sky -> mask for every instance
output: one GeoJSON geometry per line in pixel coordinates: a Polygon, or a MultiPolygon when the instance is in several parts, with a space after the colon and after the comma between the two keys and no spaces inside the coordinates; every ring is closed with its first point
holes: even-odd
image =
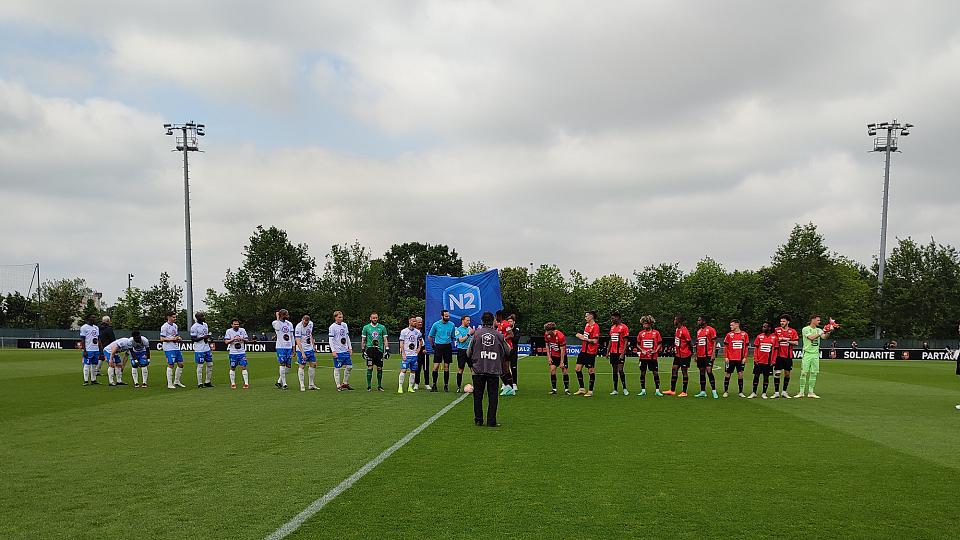
{"type": "Polygon", "coordinates": [[[320,266],[331,245],[358,240],[378,256],[393,244],[411,241],[449,244],[468,262],[480,260],[493,267],[553,264],[594,277],[672,261],[689,270],[706,255],[730,269],[760,268],[797,223],[815,222],[830,248],[869,265],[878,252],[884,164],[864,125],[896,119],[917,125],[892,159],[888,245],[903,237],[960,245],[960,191],[950,129],[960,117],[960,2],[907,3],[879,1],[534,1],[264,2],[225,0],[155,2],[6,0],[0,4],[0,198],[6,215],[0,264],[40,263],[44,279],[80,276],[113,303],[134,273],[134,285],[150,286],[163,270],[184,280],[183,164],[161,124],[194,120],[207,125],[202,151],[190,155],[194,277],[198,305],[207,287],[221,289],[225,270],[241,265],[244,246],[257,225],[283,227],[294,242],[308,243],[320,266]]]}

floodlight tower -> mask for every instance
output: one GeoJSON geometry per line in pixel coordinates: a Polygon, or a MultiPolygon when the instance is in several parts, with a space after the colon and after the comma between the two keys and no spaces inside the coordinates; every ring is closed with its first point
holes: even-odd
{"type": "Polygon", "coordinates": [[[199,151],[198,136],[205,136],[205,125],[191,122],[183,124],[164,124],[166,135],[173,136],[177,131],[175,150],[183,152],[184,186],[185,228],[186,288],[186,301],[187,319],[186,323],[189,328],[193,317],[193,292],[191,232],[190,203],[189,176],[188,153],[194,151],[199,151]]]}
{"type": "Polygon", "coordinates": [[[883,195],[878,277],[878,320],[875,330],[875,339],[881,339],[881,327],[879,321],[880,305],[885,268],[885,259],[889,190],[891,154],[898,151],[898,136],[908,136],[913,125],[908,123],[901,124],[895,119],[891,122],[873,123],[867,124],[868,135],[874,137],[874,152],[885,152],[885,165],[883,195]],[[887,134],[877,137],[878,130],[887,134]]]}

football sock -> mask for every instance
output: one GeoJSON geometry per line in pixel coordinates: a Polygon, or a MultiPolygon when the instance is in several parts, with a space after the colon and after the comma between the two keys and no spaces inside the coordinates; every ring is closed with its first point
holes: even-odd
{"type": "Polygon", "coordinates": [[[808,376],[809,376],[808,391],[811,393],[815,393],[815,388],[818,372],[810,372],[808,376]]]}
{"type": "Polygon", "coordinates": [[[753,378],[752,389],[753,393],[756,393],[757,388],[759,383],[760,373],[755,373],[753,378]]]}
{"type": "Polygon", "coordinates": [[[89,382],[89,380],[90,366],[86,364],[83,364],[82,368],[83,372],[83,376],[84,382],[89,382]]]}
{"type": "Polygon", "coordinates": [[[742,377],[738,377],[738,380],[739,392],[742,393],[744,388],[744,381],[742,377]]]}
{"type": "Polygon", "coordinates": [[[581,371],[576,372],[576,373],[580,389],[584,388],[584,380],[582,371],[581,371]]]}
{"type": "Polygon", "coordinates": [[[303,366],[302,365],[298,367],[298,379],[301,387],[302,389],[305,385],[305,375],[303,366]]]}
{"type": "Polygon", "coordinates": [[[179,366],[178,365],[175,369],[174,374],[174,383],[176,384],[181,383],[182,374],[183,368],[179,366]]]}
{"type": "Polygon", "coordinates": [[[727,376],[724,380],[724,392],[727,393],[729,388],[730,378],[728,377],[727,376]]]}
{"type": "Polygon", "coordinates": [[[516,385],[518,381],[518,367],[516,366],[511,366],[511,370],[512,380],[513,384],[516,385]]]}
{"type": "Polygon", "coordinates": [[[595,381],[595,373],[589,373],[589,390],[593,392],[595,381]]]}
{"type": "Polygon", "coordinates": [[[148,368],[146,367],[141,367],[142,383],[142,384],[146,385],[148,381],[148,368]]]}
{"type": "Polygon", "coordinates": [[[230,370],[229,373],[229,377],[231,385],[235,385],[236,383],[236,376],[235,370],[230,370]]]}
{"type": "Polygon", "coordinates": [[[627,386],[625,373],[622,369],[619,371],[619,375],[621,382],[622,388],[626,390],[627,386]]]}
{"type": "Polygon", "coordinates": [[[805,386],[806,372],[801,371],[801,373],[799,377],[799,394],[803,394],[804,392],[805,386]]]}
{"type": "Polygon", "coordinates": [[[308,368],[308,383],[310,387],[314,387],[315,385],[315,374],[316,368],[312,366],[311,366],[309,367],[308,368]]]}
{"type": "Polygon", "coordinates": [[[569,376],[568,374],[564,374],[563,377],[563,381],[565,389],[569,389],[569,376]]]}
{"type": "Polygon", "coordinates": [[[774,379],[774,389],[775,393],[779,393],[780,389],[780,376],[775,376],[774,379]]]}
{"type": "Polygon", "coordinates": [[[203,383],[203,379],[204,365],[202,364],[197,364],[196,368],[197,376],[197,381],[198,385],[203,383]]]}
{"type": "Polygon", "coordinates": [[[769,384],[769,374],[764,373],[764,376],[763,385],[762,389],[764,394],[767,392],[769,384]]]}
{"type": "Polygon", "coordinates": [[[134,384],[139,384],[139,380],[138,376],[137,369],[136,367],[132,367],[131,370],[131,374],[134,384]]]}
{"type": "Polygon", "coordinates": [[[612,373],[613,381],[613,387],[615,391],[618,389],[619,379],[618,374],[616,370],[615,369],[612,373]]]}
{"type": "Polygon", "coordinates": [[[399,375],[399,385],[402,389],[404,382],[405,374],[402,370],[399,375]]]}
{"type": "Polygon", "coordinates": [[[438,377],[438,370],[434,369],[432,373],[432,378],[434,388],[436,385],[437,387],[438,377]]]}
{"type": "Polygon", "coordinates": [[[116,372],[116,379],[118,383],[122,383],[123,370],[123,366],[119,366],[115,368],[116,372]]]}
{"type": "Polygon", "coordinates": [[[344,368],[344,372],[343,379],[345,385],[348,384],[349,378],[353,368],[352,365],[348,365],[344,368]]]}
{"type": "Polygon", "coordinates": [[[462,387],[462,382],[463,374],[459,372],[457,374],[456,380],[457,378],[457,387],[460,388],[462,387]]]}
{"type": "Polygon", "coordinates": [[[444,385],[446,388],[449,384],[449,382],[450,374],[448,370],[445,370],[443,375],[444,379],[444,385]]]}
{"type": "Polygon", "coordinates": [[[248,372],[246,369],[242,370],[242,375],[245,386],[249,384],[249,377],[248,372]]]}
{"type": "Polygon", "coordinates": [[[701,391],[705,391],[706,383],[706,375],[705,371],[700,371],[699,381],[700,385],[701,391]]]}
{"type": "Polygon", "coordinates": [[[113,367],[108,367],[107,374],[108,372],[108,379],[110,384],[115,384],[115,372],[113,367]]]}
{"type": "Polygon", "coordinates": [[[551,377],[551,386],[553,390],[557,390],[557,378],[556,374],[552,374],[551,377]]]}
{"type": "Polygon", "coordinates": [[[378,388],[382,387],[382,376],[383,372],[382,369],[378,368],[377,370],[377,374],[378,388]]]}
{"type": "Polygon", "coordinates": [[[340,369],[338,368],[334,368],[333,373],[334,378],[336,386],[339,388],[341,386],[340,373],[340,369]]]}
{"type": "Polygon", "coordinates": [[[710,382],[711,386],[712,389],[716,390],[716,381],[714,376],[712,372],[708,370],[707,375],[710,382]]]}
{"type": "Polygon", "coordinates": [[[371,388],[372,382],[373,369],[371,368],[367,369],[366,376],[367,384],[368,388],[371,388]]]}
{"type": "Polygon", "coordinates": [[[678,377],[678,375],[677,371],[673,371],[671,375],[671,391],[675,391],[678,377]]]}
{"type": "Polygon", "coordinates": [[[169,365],[166,371],[166,375],[168,384],[168,386],[172,386],[173,384],[173,370],[169,365]]]}
{"type": "Polygon", "coordinates": [[[659,372],[654,370],[653,374],[655,385],[658,390],[660,389],[660,381],[659,372]]]}
{"type": "Polygon", "coordinates": [[[789,374],[785,374],[784,376],[783,387],[783,391],[787,391],[791,378],[789,374]]]}
{"type": "Polygon", "coordinates": [[[213,367],[213,362],[212,361],[206,363],[206,370],[205,383],[209,385],[212,381],[213,367]]]}
{"type": "Polygon", "coordinates": [[[686,371],[682,373],[683,391],[684,393],[687,392],[689,380],[689,375],[686,371]]]}
{"type": "Polygon", "coordinates": [[[646,374],[646,370],[642,370],[640,374],[640,385],[641,389],[645,389],[646,374]]]}

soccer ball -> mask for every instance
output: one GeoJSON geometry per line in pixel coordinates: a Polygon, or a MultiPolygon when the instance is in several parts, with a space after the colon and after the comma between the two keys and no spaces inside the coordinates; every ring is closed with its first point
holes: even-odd
{"type": "Polygon", "coordinates": [[[466,393],[472,393],[473,391],[473,385],[468,383],[463,387],[463,391],[466,393]]]}

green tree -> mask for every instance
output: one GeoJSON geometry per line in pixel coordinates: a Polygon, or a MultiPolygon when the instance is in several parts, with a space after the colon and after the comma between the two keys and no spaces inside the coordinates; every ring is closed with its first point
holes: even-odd
{"type": "Polygon", "coordinates": [[[662,332],[667,331],[671,332],[673,316],[678,313],[684,313],[686,305],[682,297],[684,273],[679,269],[679,263],[668,264],[662,263],[658,265],[652,265],[634,273],[634,313],[641,315],[651,314],[657,320],[656,327],[662,332]]]}
{"type": "Polygon", "coordinates": [[[530,303],[528,319],[525,330],[529,331],[532,336],[541,333],[544,324],[548,322],[555,322],[566,334],[570,328],[564,325],[568,316],[564,311],[568,290],[567,283],[560,269],[555,265],[540,265],[530,277],[530,303]]]}
{"type": "Polygon", "coordinates": [[[447,245],[433,245],[414,242],[391,246],[384,255],[382,259],[384,272],[391,284],[391,288],[394,298],[413,297],[424,299],[425,295],[425,280],[427,274],[440,275],[463,276],[463,263],[455,249],[451,250],[447,245]]]}
{"type": "Polygon", "coordinates": [[[500,270],[499,280],[504,309],[508,313],[514,313],[526,323],[529,314],[529,310],[524,308],[530,305],[531,293],[529,287],[530,276],[526,267],[505,267],[500,270]]]}
{"type": "MultiPolygon", "coordinates": [[[[166,314],[171,311],[180,313],[182,301],[183,288],[170,282],[170,275],[166,272],[162,272],[158,283],[143,291],[142,298],[142,316],[139,327],[145,330],[159,329],[166,321],[166,314]]],[[[184,314],[178,314],[179,327],[189,327],[190,321],[186,320],[184,314]]]]}
{"type": "Polygon", "coordinates": [[[92,317],[98,321],[102,315],[101,311],[97,307],[93,298],[88,298],[83,308],[80,318],[83,321],[88,321],[92,317]]]}
{"type": "Polygon", "coordinates": [[[466,271],[467,275],[477,274],[485,272],[489,270],[488,266],[484,263],[480,261],[474,261],[469,264],[466,271]]]}
{"type": "Polygon", "coordinates": [[[125,291],[124,295],[119,298],[114,306],[112,306],[108,312],[117,328],[130,329],[138,328],[143,319],[142,307],[143,297],[143,291],[135,287],[131,287],[125,291]]]}
{"type": "Polygon", "coordinates": [[[3,301],[3,308],[5,321],[5,325],[12,328],[29,328],[37,326],[38,318],[38,307],[35,299],[25,297],[20,293],[16,291],[7,294],[3,301]]]}
{"type": "Polygon", "coordinates": [[[86,308],[84,297],[89,289],[84,279],[78,278],[71,279],[49,280],[44,283],[41,289],[44,304],[43,308],[43,326],[50,328],[67,329],[72,328],[81,316],[85,314],[86,308]]]}
{"type": "Polygon", "coordinates": [[[955,248],[937,243],[932,237],[928,244],[919,244],[910,237],[898,240],[887,261],[882,296],[882,325],[887,336],[919,339],[956,337],[957,323],[960,319],[960,255],[955,248]]]}
{"type": "Polygon", "coordinates": [[[596,279],[589,286],[589,292],[594,308],[598,313],[598,320],[606,333],[607,324],[613,312],[619,312],[628,321],[634,302],[634,287],[628,280],[617,274],[610,274],[596,279]]]}

